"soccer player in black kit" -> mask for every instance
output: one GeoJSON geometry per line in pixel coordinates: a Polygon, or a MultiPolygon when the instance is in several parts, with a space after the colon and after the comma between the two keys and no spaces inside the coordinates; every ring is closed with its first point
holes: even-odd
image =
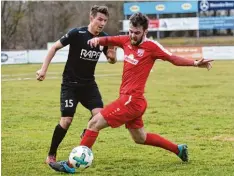
{"type": "Polygon", "coordinates": [[[75,28],[71,30],[59,40],[53,44],[46,57],[40,70],[36,72],[37,76],[37,80],[42,81],[45,79],[46,73],[50,63],[56,52],[58,50],[66,46],[66,45],[70,45],[68,57],[64,70],[63,74],[63,78],[61,86],[60,104],[61,114],[61,118],[59,124],[55,127],[53,135],[49,152],[45,162],[48,164],[51,163],[56,162],[56,158],[57,150],[59,145],[62,141],[66,134],[68,129],[72,122],[77,106],[79,102],[86,108],[91,111],[92,117],[99,112],[103,107],[102,97],[101,96],[97,84],[96,85],[94,74],[96,65],[98,61],[99,57],[102,52],[107,56],[109,63],[116,63],[115,53],[114,49],[101,46],[96,47],[92,49],[86,42],[94,37],[102,36],[106,36],[106,33],[102,32],[108,20],[109,14],[107,6],[100,6],[94,5],[90,11],[90,22],[87,27],[75,28]]]}

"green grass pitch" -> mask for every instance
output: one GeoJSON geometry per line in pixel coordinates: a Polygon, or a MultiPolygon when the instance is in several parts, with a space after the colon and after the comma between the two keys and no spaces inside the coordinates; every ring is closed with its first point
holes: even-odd
{"type": "MultiPolygon", "coordinates": [[[[189,163],[182,163],[178,157],[171,153],[160,148],[138,145],[134,143],[125,127],[114,129],[107,128],[101,131],[96,143],[93,148],[94,156],[94,164],[86,170],[79,171],[74,175],[95,176],[203,176],[228,176],[234,175],[234,61],[215,61],[211,71],[197,68],[178,67],[166,62],[156,62],[147,82],[145,95],[148,101],[148,107],[144,117],[146,131],[158,133],[174,142],[188,144],[190,159],[189,163]]],[[[60,107],[59,102],[61,78],[64,64],[54,64],[50,65],[46,80],[42,82],[35,81],[35,71],[40,68],[39,64],[27,65],[2,65],[2,112],[1,117],[2,129],[1,134],[2,146],[2,160],[1,171],[3,176],[36,176],[61,175],[48,167],[44,162],[50,145],[52,133],[60,118],[60,107]]],[[[118,97],[118,92],[121,81],[122,62],[112,65],[104,63],[97,64],[96,77],[105,105],[118,97]]],[[[78,145],[80,141],[79,135],[85,127],[90,116],[90,112],[79,105],[73,123],[68,132],[58,151],[58,160],[66,160],[72,148],[78,145]]]]}

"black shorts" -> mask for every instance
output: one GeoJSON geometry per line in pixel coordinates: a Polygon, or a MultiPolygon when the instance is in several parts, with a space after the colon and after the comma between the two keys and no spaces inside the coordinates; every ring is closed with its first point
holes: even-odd
{"type": "Polygon", "coordinates": [[[73,117],[76,111],[77,106],[79,102],[86,108],[91,111],[92,110],[96,108],[103,108],[103,103],[102,98],[97,85],[95,81],[91,83],[80,85],[76,83],[68,82],[63,82],[61,85],[60,107],[62,117],[73,117]]]}

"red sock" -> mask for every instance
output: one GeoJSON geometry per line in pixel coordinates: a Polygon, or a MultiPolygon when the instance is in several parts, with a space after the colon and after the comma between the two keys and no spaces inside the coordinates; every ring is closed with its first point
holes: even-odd
{"type": "Polygon", "coordinates": [[[80,145],[83,145],[88,147],[91,148],[95,142],[97,137],[99,133],[99,132],[92,131],[87,129],[85,132],[85,133],[80,143],[80,145]]]}
{"type": "Polygon", "coordinates": [[[157,134],[149,133],[147,133],[146,140],[144,144],[147,145],[156,146],[170,151],[176,154],[178,154],[179,153],[178,146],[175,144],[164,138],[157,134]]]}

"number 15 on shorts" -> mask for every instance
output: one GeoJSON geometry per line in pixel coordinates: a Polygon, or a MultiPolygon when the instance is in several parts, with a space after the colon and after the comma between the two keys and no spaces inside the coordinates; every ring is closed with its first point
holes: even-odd
{"type": "Polygon", "coordinates": [[[71,99],[67,100],[65,100],[65,107],[73,107],[73,100],[71,99]]]}

